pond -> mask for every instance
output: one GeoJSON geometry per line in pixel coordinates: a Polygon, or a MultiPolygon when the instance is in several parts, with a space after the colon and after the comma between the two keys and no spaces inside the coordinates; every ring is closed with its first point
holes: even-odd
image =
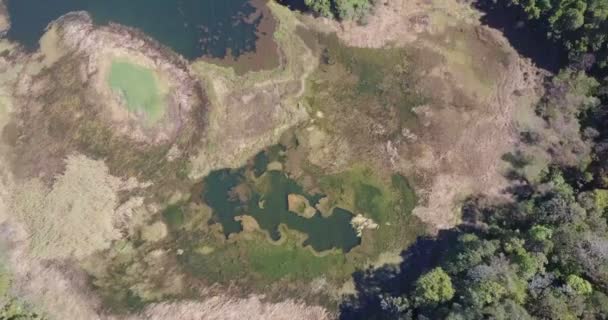
{"type": "Polygon", "coordinates": [[[162,118],[164,114],[163,96],[159,93],[159,85],[154,72],[150,69],[133,64],[127,61],[116,60],[112,62],[109,76],[107,80],[111,88],[123,96],[126,101],[127,108],[130,112],[138,114],[145,114],[148,124],[152,124],[162,118]]]}
{"type": "Polygon", "coordinates": [[[243,226],[238,217],[246,215],[254,218],[261,229],[267,232],[270,238],[274,241],[280,240],[282,236],[279,226],[284,224],[287,228],[303,233],[308,238],[303,242],[304,246],[310,245],[314,250],[319,252],[336,248],[347,252],[360,243],[360,239],[351,224],[352,213],[344,209],[336,207],[326,215],[322,215],[315,207],[325,195],[319,194],[309,194],[295,181],[279,170],[261,170],[261,163],[268,164],[273,157],[265,154],[256,156],[255,163],[247,167],[236,169],[224,169],[213,172],[203,180],[203,187],[202,200],[214,210],[213,222],[222,224],[225,237],[243,231],[243,226]],[[309,215],[305,216],[294,211],[289,202],[290,197],[298,199],[309,208],[309,215]]]}
{"type": "Polygon", "coordinates": [[[204,56],[219,58],[228,56],[237,57],[256,50],[256,43],[260,36],[258,28],[263,21],[273,18],[265,7],[265,1],[261,0],[212,0],[58,0],[8,0],[8,8],[12,25],[7,37],[23,44],[28,50],[35,50],[38,46],[38,42],[48,24],[68,12],[83,10],[89,12],[96,24],[105,24],[113,22],[137,28],[190,60],[204,56]]]}

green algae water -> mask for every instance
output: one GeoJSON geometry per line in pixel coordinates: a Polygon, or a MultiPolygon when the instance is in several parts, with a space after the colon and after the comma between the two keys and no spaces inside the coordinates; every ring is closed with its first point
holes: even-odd
{"type": "Polygon", "coordinates": [[[74,11],[88,11],[96,24],[105,24],[113,22],[137,28],[190,60],[203,56],[224,57],[229,53],[235,57],[247,52],[254,51],[257,39],[256,30],[264,14],[255,14],[257,10],[250,0],[75,0],[8,0],[8,8],[12,25],[7,37],[23,44],[27,49],[34,50],[38,47],[38,42],[48,24],[66,13],[74,11]]]}
{"type": "Polygon", "coordinates": [[[122,94],[127,103],[127,107],[130,112],[139,113],[145,113],[148,123],[152,124],[162,118],[164,114],[164,110],[162,100],[163,97],[159,94],[159,87],[154,72],[150,69],[143,67],[124,61],[117,60],[112,62],[111,68],[108,80],[110,87],[114,90],[122,94]]]}

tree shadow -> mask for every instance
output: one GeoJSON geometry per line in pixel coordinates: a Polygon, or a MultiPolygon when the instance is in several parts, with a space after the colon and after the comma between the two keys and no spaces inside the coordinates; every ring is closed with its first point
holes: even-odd
{"type": "Polygon", "coordinates": [[[504,0],[476,0],[473,5],[485,14],[481,20],[483,24],[495,29],[501,30],[510,43],[520,55],[531,59],[537,66],[556,74],[567,62],[567,54],[565,50],[562,46],[547,38],[547,28],[538,21],[532,21],[527,19],[525,12],[514,6],[508,6],[504,0]]]}
{"type": "Polygon", "coordinates": [[[509,152],[502,155],[501,159],[509,163],[516,169],[521,169],[532,162],[533,158],[524,154],[524,153],[519,150],[514,151],[516,152],[509,152]]]}
{"type": "Polygon", "coordinates": [[[306,5],[304,0],[278,0],[279,3],[283,5],[288,7],[290,10],[294,10],[304,12],[310,11],[306,5]]]}
{"type": "Polygon", "coordinates": [[[428,236],[420,237],[409,248],[402,252],[403,262],[397,266],[386,266],[375,269],[359,270],[353,274],[357,294],[347,297],[340,307],[340,320],[353,320],[390,319],[388,318],[378,318],[381,308],[381,294],[396,295],[407,291],[413,287],[416,280],[423,274],[438,266],[448,252],[448,248],[453,245],[460,233],[457,229],[439,231],[438,236],[432,237],[428,236]]]}

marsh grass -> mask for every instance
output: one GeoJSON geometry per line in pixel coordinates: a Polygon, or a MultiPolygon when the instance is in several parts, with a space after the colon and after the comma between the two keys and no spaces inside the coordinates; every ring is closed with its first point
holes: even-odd
{"type": "MultiPolygon", "coordinates": [[[[167,239],[154,245],[170,252],[189,283],[218,284],[228,287],[237,284],[241,295],[262,291],[270,297],[282,297],[295,296],[315,300],[349,280],[353,272],[373,264],[385,252],[399,252],[425,231],[421,223],[410,212],[415,204],[415,196],[404,177],[381,176],[365,164],[342,168],[341,173],[328,175],[321,169],[308,172],[319,185],[319,191],[331,198],[331,209],[340,208],[367,215],[380,224],[379,230],[365,230],[360,244],[347,253],[334,249],[317,252],[305,244],[306,235],[282,224],[278,225],[279,239],[273,239],[261,222],[257,230],[245,230],[233,216],[227,216],[237,229],[229,234],[209,207],[215,207],[204,197],[205,187],[193,188],[192,200],[198,204],[182,203],[168,208],[156,218],[165,222],[169,230],[167,239]],[[310,283],[322,278],[328,282],[327,292],[315,294],[310,292],[310,283]]],[[[343,47],[340,43],[325,43],[316,48],[311,41],[320,43],[319,38],[305,40],[313,50],[327,48],[320,67],[311,78],[305,98],[312,112],[321,111],[329,115],[324,119],[319,119],[319,124],[332,133],[344,133],[330,123],[355,109],[377,120],[388,118],[397,119],[397,125],[391,128],[390,134],[400,134],[402,125],[411,117],[411,109],[418,104],[419,97],[410,87],[413,75],[410,70],[406,52],[401,49],[359,49],[343,47]]],[[[295,80],[298,74],[308,74],[308,66],[317,65],[306,52],[311,50],[293,34],[299,23],[287,11],[270,4],[280,23],[274,34],[286,58],[282,67],[274,70],[248,73],[244,78],[238,78],[232,70],[197,62],[193,67],[210,86],[217,81],[225,85],[228,91],[254,85],[271,78],[276,83],[295,80]]],[[[274,161],[285,163],[290,155],[289,150],[269,149],[266,155],[249,159],[250,172],[231,184],[230,189],[249,179],[256,180],[248,186],[251,192],[265,196],[273,191],[271,175],[284,175],[281,171],[267,171],[268,164],[274,161]]],[[[125,300],[130,289],[116,278],[103,285],[122,288],[125,300]]],[[[210,89],[212,101],[223,102],[222,94],[210,89]]],[[[144,271],[139,276],[160,281],[157,276],[144,271]]],[[[287,97],[284,104],[298,105],[299,96],[295,100],[287,97]]],[[[243,205],[235,194],[232,205],[236,208],[243,205]]],[[[233,173],[239,168],[225,168],[224,175],[233,173]]],[[[355,125],[345,120],[342,125],[358,130],[355,125]]],[[[241,215],[253,216],[250,210],[242,210],[241,215]]],[[[116,260],[114,263],[129,265],[135,263],[116,260]]],[[[319,301],[330,306],[331,300],[319,301]]],[[[319,199],[308,199],[315,204],[319,199]]],[[[266,196],[257,200],[269,200],[266,196]]],[[[362,136],[370,136],[364,131],[362,136]]],[[[304,162],[303,167],[311,166],[304,162]]]]}
{"type": "Polygon", "coordinates": [[[336,35],[317,35],[316,40],[321,52],[321,63],[316,72],[310,77],[306,99],[312,115],[321,110],[327,117],[318,120],[318,125],[327,132],[342,134],[350,140],[368,144],[373,143],[374,135],[369,133],[368,128],[361,128],[367,124],[362,119],[379,124],[385,128],[382,135],[385,139],[400,135],[403,128],[417,126],[416,117],[412,109],[427,102],[426,98],[414,88],[417,79],[416,68],[412,66],[409,52],[402,48],[359,48],[349,47],[340,42],[336,35]]]}

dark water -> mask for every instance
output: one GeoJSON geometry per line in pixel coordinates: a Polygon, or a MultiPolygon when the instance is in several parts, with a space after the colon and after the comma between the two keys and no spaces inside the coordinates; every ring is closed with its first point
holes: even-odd
{"type": "Polygon", "coordinates": [[[200,56],[224,57],[229,51],[234,58],[247,52],[254,51],[257,38],[256,29],[264,15],[256,14],[257,10],[249,0],[8,0],[8,10],[11,17],[12,26],[8,34],[9,38],[18,41],[31,51],[36,49],[40,38],[48,24],[68,12],[84,10],[90,13],[97,24],[104,24],[114,22],[137,28],[191,60],[200,56]]]}
{"type": "Polygon", "coordinates": [[[213,172],[204,180],[204,189],[202,197],[205,203],[214,210],[214,222],[220,223],[226,236],[241,232],[243,228],[240,221],[234,219],[240,216],[247,215],[252,216],[263,230],[268,232],[272,240],[278,240],[282,237],[278,226],[283,223],[287,228],[301,232],[307,235],[304,245],[310,245],[315,251],[321,251],[337,248],[347,252],[360,243],[360,239],[350,224],[353,214],[345,209],[335,208],[330,216],[324,218],[318,211],[312,218],[306,218],[288,210],[288,194],[297,194],[305,197],[313,207],[324,195],[306,193],[300,185],[280,171],[270,171],[260,172],[261,166],[276,157],[266,155],[258,155],[251,166],[236,170],[226,169],[213,172]],[[246,176],[259,174],[259,177],[252,181],[246,176]],[[240,188],[239,192],[234,191],[240,188]]]}

